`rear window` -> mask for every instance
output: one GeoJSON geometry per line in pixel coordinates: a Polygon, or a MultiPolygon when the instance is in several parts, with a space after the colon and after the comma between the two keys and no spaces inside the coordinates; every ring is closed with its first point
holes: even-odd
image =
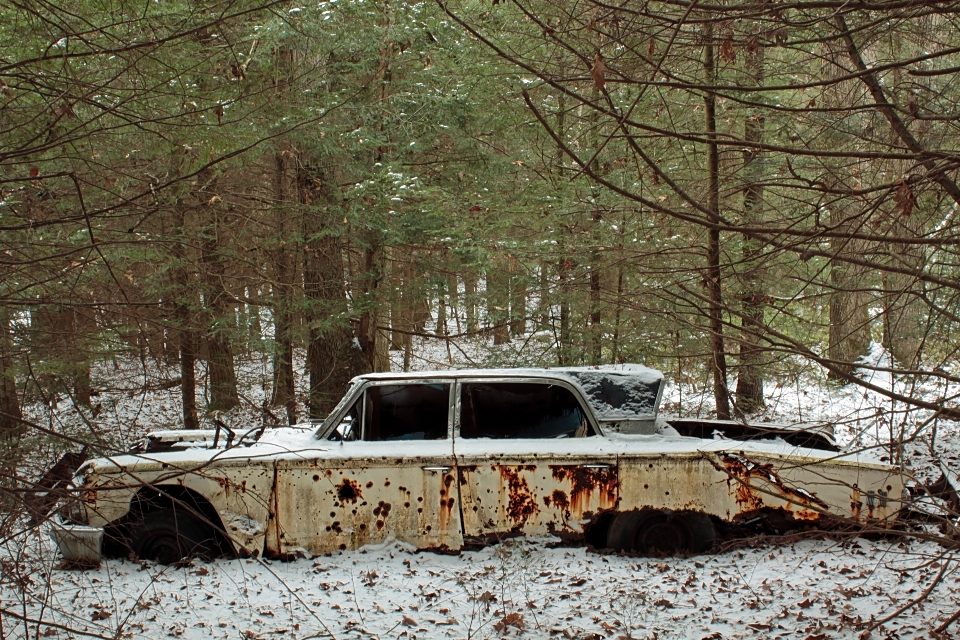
{"type": "Polygon", "coordinates": [[[572,392],[561,386],[549,384],[504,382],[506,383],[467,383],[462,385],[460,427],[460,437],[467,438],[514,439],[519,438],[558,438],[581,437],[593,435],[589,422],[577,399],[572,392]]]}

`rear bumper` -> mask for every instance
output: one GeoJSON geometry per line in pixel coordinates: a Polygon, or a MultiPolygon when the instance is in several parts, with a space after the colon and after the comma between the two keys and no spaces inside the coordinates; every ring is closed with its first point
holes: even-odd
{"type": "Polygon", "coordinates": [[[104,533],[102,528],[71,524],[67,524],[51,521],[49,533],[52,540],[57,544],[65,564],[80,568],[95,567],[100,564],[102,557],[101,551],[104,533]]]}

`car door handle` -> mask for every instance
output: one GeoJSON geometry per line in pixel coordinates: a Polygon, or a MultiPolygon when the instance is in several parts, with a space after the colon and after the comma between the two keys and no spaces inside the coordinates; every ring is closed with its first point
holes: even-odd
{"type": "Polygon", "coordinates": [[[603,470],[609,470],[612,466],[608,464],[604,464],[600,463],[601,464],[585,464],[581,466],[586,469],[603,470]]]}
{"type": "Polygon", "coordinates": [[[450,471],[453,468],[449,466],[426,466],[421,468],[425,471],[429,471],[433,472],[446,473],[450,471]]]}

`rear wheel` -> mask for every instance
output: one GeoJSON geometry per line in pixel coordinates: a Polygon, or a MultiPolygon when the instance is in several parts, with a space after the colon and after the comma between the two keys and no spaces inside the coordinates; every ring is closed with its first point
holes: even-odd
{"type": "Polygon", "coordinates": [[[140,521],[133,525],[130,535],[130,547],[137,558],[157,561],[163,564],[172,564],[187,558],[196,557],[211,559],[221,554],[214,530],[195,516],[183,509],[165,508],[147,512],[140,521]]]}
{"type": "Polygon", "coordinates": [[[618,514],[611,525],[608,535],[608,546],[616,550],[655,555],[669,555],[699,553],[710,550],[716,542],[717,534],[712,520],[706,514],[698,512],[681,512],[654,510],[642,510],[618,514]]]}

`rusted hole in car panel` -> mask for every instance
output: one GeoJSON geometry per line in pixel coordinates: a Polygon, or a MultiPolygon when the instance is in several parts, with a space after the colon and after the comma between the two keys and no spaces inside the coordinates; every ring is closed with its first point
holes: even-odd
{"type": "Polygon", "coordinates": [[[390,480],[388,479],[384,481],[384,486],[387,487],[391,486],[390,480]]]}
{"type": "Polygon", "coordinates": [[[320,480],[320,476],[318,474],[314,474],[313,476],[313,480],[314,482],[318,482],[320,480]]]}
{"type": "Polygon", "coordinates": [[[409,502],[405,502],[404,505],[405,508],[409,508],[410,507],[410,503],[409,502]]]}
{"type": "Polygon", "coordinates": [[[357,483],[351,479],[345,478],[337,487],[338,496],[341,502],[348,502],[355,503],[363,496],[357,483]]]}
{"type": "Polygon", "coordinates": [[[382,530],[384,528],[385,524],[383,520],[377,520],[376,525],[378,530],[382,530]]]}
{"type": "Polygon", "coordinates": [[[443,482],[445,487],[449,487],[452,483],[454,481],[454,477],[453,476],[449,474],[445,474],[444,477],[443,482]]]}
{"type": "Polygon", "coordinates": [[[374,485],[375,484],[371,481],[368,481],[365,486],[368,489],[372,488],[374,485]]]}

